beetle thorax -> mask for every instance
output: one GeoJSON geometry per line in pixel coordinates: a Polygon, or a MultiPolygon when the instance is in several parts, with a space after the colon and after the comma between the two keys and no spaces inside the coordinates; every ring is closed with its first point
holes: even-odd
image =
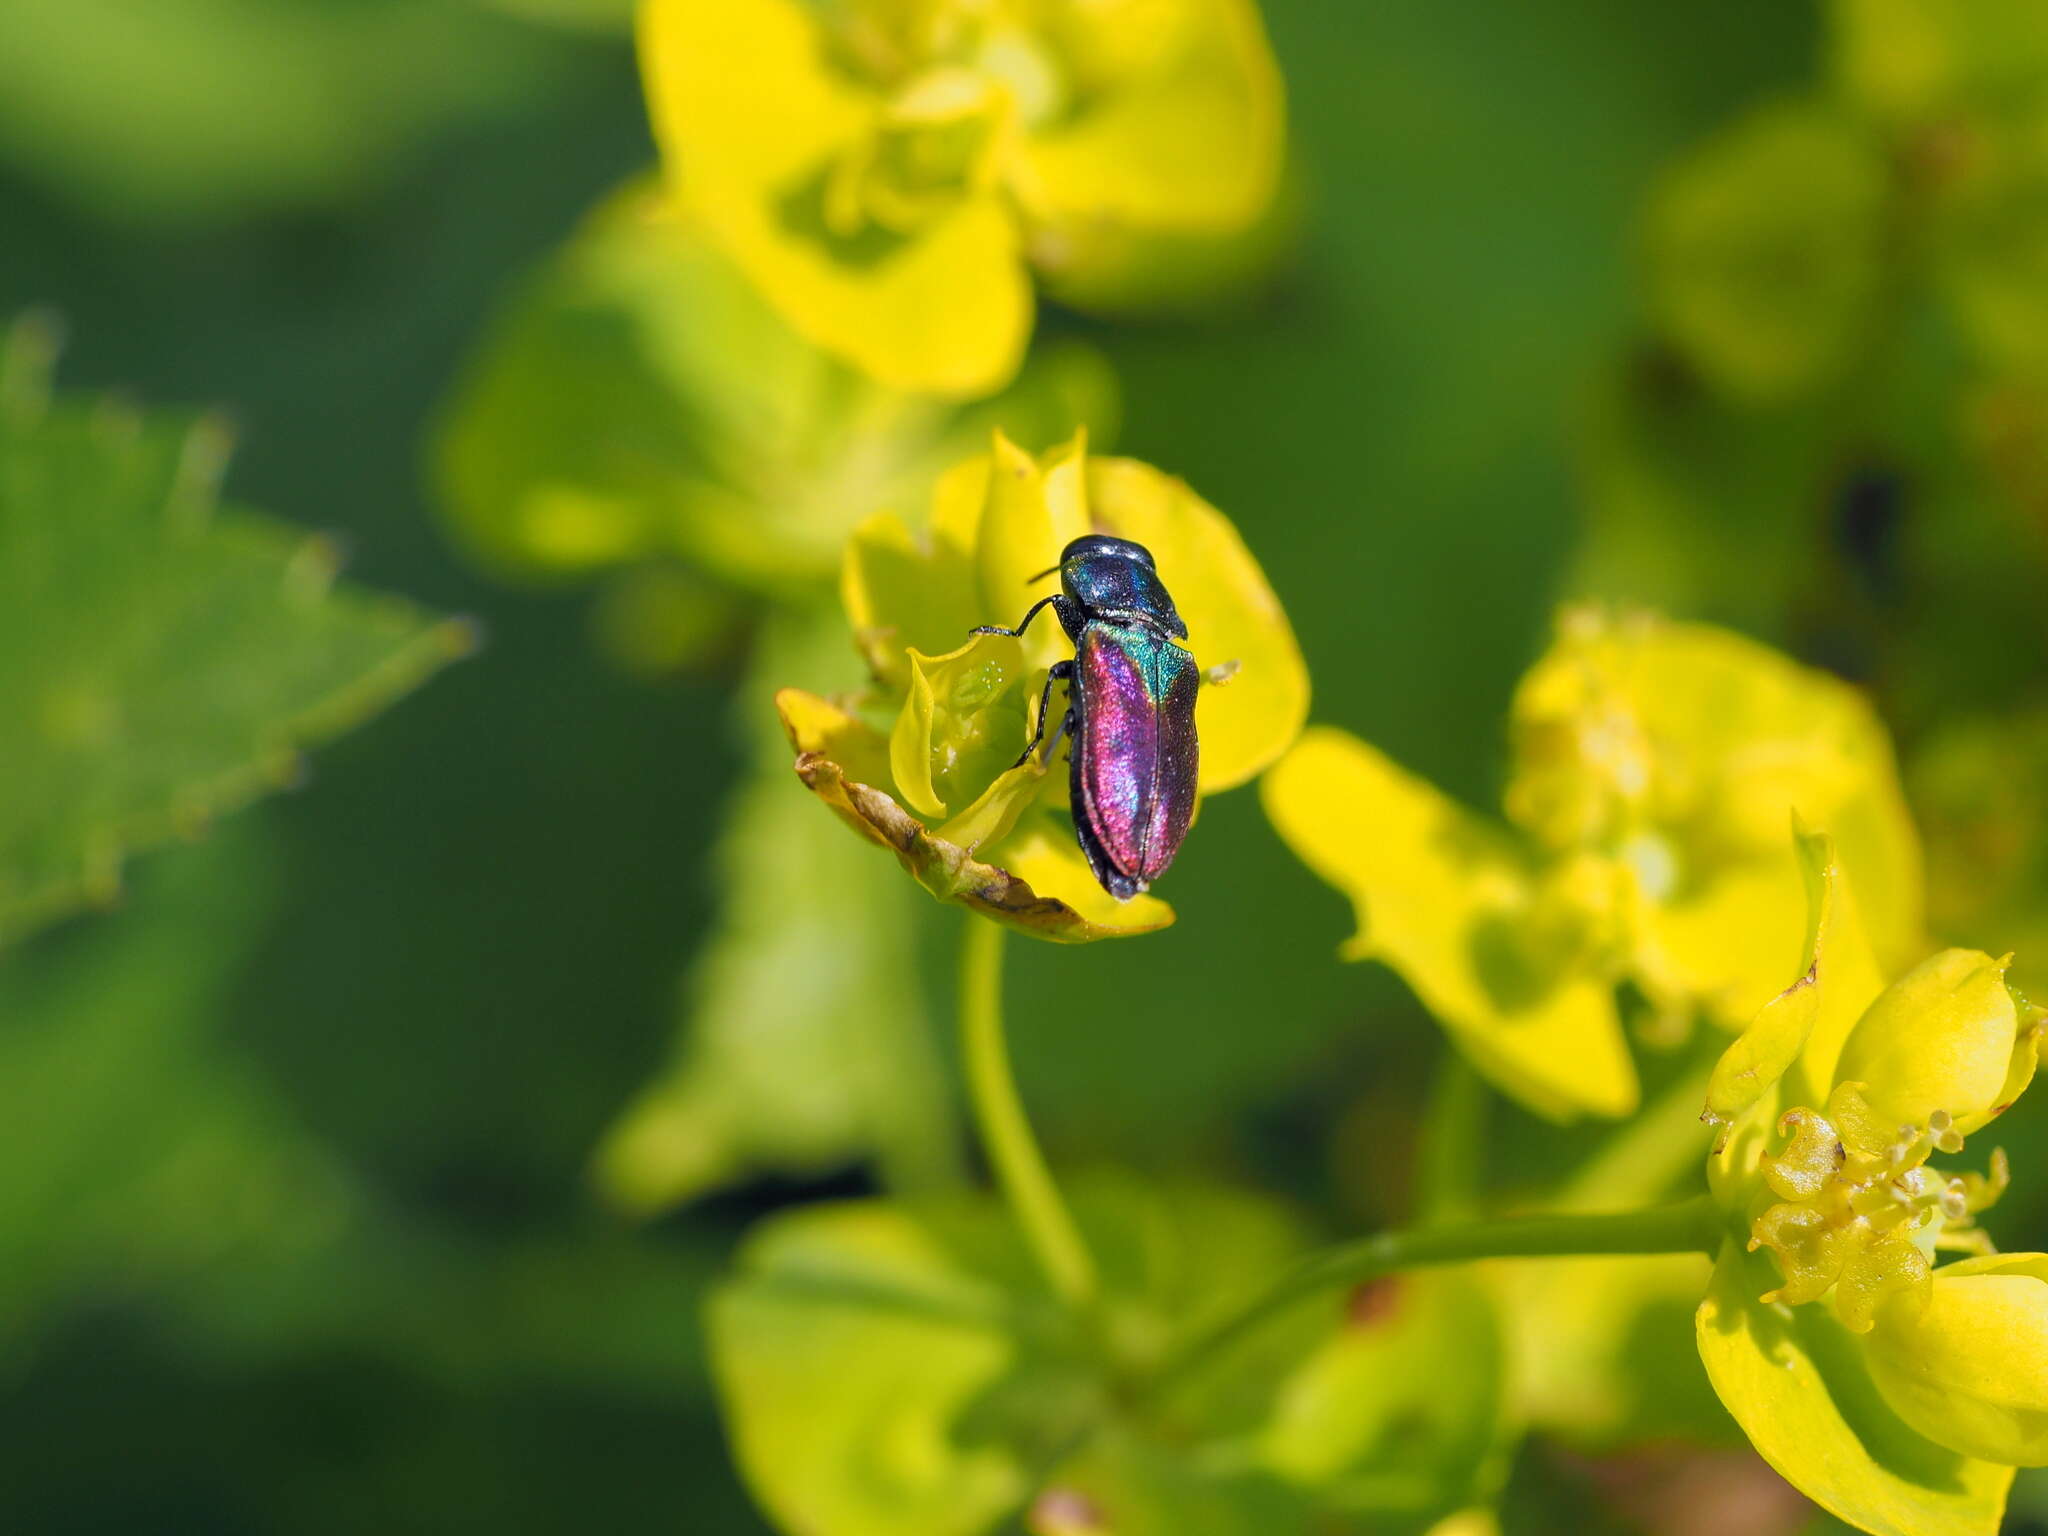
{"type": "Polygon", "coordinates": [[[1122,553],[1084,553],[1066,560],[1061,568],[1062,584],[1067,596],[1081,609],[1084,619],[1129,624],[1184,639],[1187,631],[1168,592],[1150,565],[1122,553]]]}

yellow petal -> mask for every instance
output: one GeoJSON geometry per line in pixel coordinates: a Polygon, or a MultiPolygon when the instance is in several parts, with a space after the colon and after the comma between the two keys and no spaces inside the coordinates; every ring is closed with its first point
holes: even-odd
{"type": "Polygon", "coordinates": [[[1143,894],[1121,902],[1107,893],[1095,879],[1070,829],[1056,816],[1032,819],[1006,842],[1000,852],[1005,866],[1034,890],[1060,901],[1098,932],[1089,935],[1148,932],[1170,925],[1175,918],[1170,906],[1158,898],[1143,894]]]}
{"type": "Polygon", "coordinates": [[[1019,641],[1005,636],[978,636],[938,657],[909,651],[910,685],[891,738],[891,762],[896,789],[915,810],[929,817],[946,816],[950,804],[965,805],[978,797],[1012,765],[1028,738],[1028,701],[1022,684],[1027,676],[1019,641]]]}
{"type": "Polygon", "coordinates": [[[786,688],[776,693],[775,704],[793,748],[800,754],[818,754],[834,759],[848,777],[863,783],[886,786],[892,782],[889,741],[864,722],[833,702],[800,689],[786,688]]]}
{"type": "MultiPolygon", "coordinates": [[[[1050,774],[1041,754],[1034,754],[1031,760],[1001,773],[979,796],[940,827],[937,835],[972,852],[1005,839],[1029,809],[1043,796],[1048,777],[1060,785],[1060,800],[1065,801],[1064,775],[1050,774]]],[[[1014,862],[1007,850],[1004,859],[1014,862]]]]}
{"type": "Polygon", "coordinates": [[[1945,1111],[1965,1135],[2003,1108],[2016,1051],[2032,1045],[2020,1042],[2018,1010],[2004,979],[2007,962],[1976,951],[1953,949],[1939,952],[1902,977],[1877,998],[1849,1034],[1836,1068],[1839,1079],[1864,1083],[1864,1095],[1876,1114],[1896,1125],[1925,1126],[1932,1112],[1945,1111]]]}
{"type": "Polygon", "coordinates": [[[1397,970],[1480,1070],[1537,1111],[1559,1117],[1581,1112],[1623,1116],[1635,1108],[1639,1088],[1608,984],[1596,974],[1544,974],[1515,931],[1530,899],[1530,880],[1504,835],[1346,732],[1314,727],[1268,774],[1260,786],[1267,814],[1298,857],[1353,900],[1360,930],[1344,949],[1348,958],[1378,957],[1397,970]]]}
{"type": "Polygon", "coordinates": [[[1085,9],[1100,11],[1090,30],[1067,40],[1070,54],[1085,71],[1091,54],[1118,45],[1111,29],[1152,32],[1165,45],[1136,71],[1102,84],[1087,107],[1026,136],[1015,189],[1044,241],[1057,243],[1062,227],[1107,224],[1173,229],[1242,227],[1259,217],[1274,194],[1284,153],[1283,84],[1252,0],[1180,0],[1165,17],[1129,14],[1149,9],[1134,5],[1076,8],[1082,28],[1090,26],[1085,9]]]}
{"type": "Polygon", "coordinates": [[[1928,1438],[1957,1452],[2009,1465],[2048,1466],[2048,1254],[2015,1254],[1968,1260],[1936,1270],[1926,1308],[1884,1307],[1866,1345],[1873,1376],[1890,1407],[1928,1438]]]}
{"type": "Polygon", "coordinates": [[[1642,870],[1646,902],[1665,909],[1646,924],[1645,984],[1721,1004],[1736,1023],[1783,986],[1790,950],[1782,926],[1765,922],[1767,938],[1715,944],[1713,935],[1730,914],[1768,909],[1797,914],[1803,905],[1798,867],[1789,856],[1784,832],[1794,812],[1831,833],[1877,952],[1889,963],[1902,964],[1920,952],[1920,857],[1885,731],[1864,699],[1840,682],[1726,630],[1567,610],[1555,645],[1524,679],[1514,702],[1515,769],[1506,800],[1510,815],[1550,848],[1589,846],[1631,859],[1642,870]]]}
{"type": "Polygon", "coordinates": [[[1211,794],[1241,784],[1273,764],[1297,737],[1307,717],[1310,689],[1308,672],[1287,616],[1261,568],[1230,521],[1180,480],[1129,458],[1094,458],[1088,465],[1088,504],[1097,528],[1146,545],[1189,630],[1189,646],[1204,667],[1237,664],[1228,682],[1203,686],[1197,706],[1202,792],[1211,794]]]}
{"type": "Polygon", "coordinates": [[[1799,829],[1794,837],[1809,909],[1799,978],[1766,1006],[1716,1063],[1703,1118],[1737,1128],[1719,1142],[1709,1173],[1716,1190],[1731,1206],[1745,1203],[1769,1127],[1785,1104],[1825,1100],[1842,1039],[1883,986],[1831,838],[1799,829]],[[1786,1078],[1784,1094],[1770,1091],[1786,1078]]]}
{"type": "Polygon", "coordinates": [[[971,576],[972,564],[966,546],[952,542],[935,529],[916,532],[896,513],[880,513],[860,524],[847,544],[841,571],[841,595],[857,643],[875,676],[893,689],[909,686],[909,650],[941,655],[961,644],[980,620],[971,576]]]}
{"type": "Polygon", "coordinates": [[[1804,905],[1797,881],[1787,879],[1785,860],[1772,859],[1734,866],[1700,889],[1643,907],[1635,961],[1640,985],[1653,997],[1693,1002],[1726,1027],[1740,1027],[1772,999],[1770,978],[1784,977],[1803,921],[1804,905]]]}
{"type": "MultiPolygon", "coordinates": [[[[1116,416],[1115,381],[1101,357],[1086,348],[1054,346],[1037,353],[1015,387],[1002,396],[964,410],[940,413],[943,430],[933,430],[921,445],[919,499],[929,496],[930,516],[916,528],[894,513],[880,513],[859,524],[844,550],[840,592],[858,644],[876,677],[894,690],[908,686],[907,648],[935,655],[954,650],[980,623],[1014,623],[1033,592],[1022,586],[994,605],[982,601],[974,553],[989,489],[989,423],[999,421],[1030,430],[1035,440],[1071,436],[1079,422],[1113,430],[1116,416]]],[[[929,403],[904,401],[883,414],[894,423],[935,413],[929,403]]],[[[906,473],[890,479],[896,488],[910,481],[906,473]]]]}
{"type": "Polygon", "coordinates": [[[1858,1529],[1900,1536],[1995,1536],[2003,1511],[2012,1469],[1946,1450],[1907,1424],[1881,1398],[1857,1341],[1823,1307],[1778,1308],[1756,1299],[1772,1285],[1771,1264],[1727,1243],[1695,1322],[1699,1351],[1717,1395],[1767,1462],[1807,1497],[1858,1529]]]}
{"type": "Polygon", "coordinates": [[[823,58],[823,32],[799,0],[650,0],[641,13],[640,48],[655,135],[679,193],[794,330],[889,385],[933,394],[974,395],[996,390],[1016,372],[1031,328],[1032,294],[1023,269],[1014,217],[994,191],[968,195],[909,234],[874,230],[852,237],[834,234],[823,208],[833,174],[874,133],[881,104],[823,58]]]}
{"type": "MultiPolygon", "coordinates": [[[[990,455],[985,495],[976,529],[975,558],[984,616],[979,622],[1014,627],[1032,602],[1058,591],[1056,576],[1046,576],[1068,542],[1090,531],[1085,435],[1035,458],[998,432],[990,455]]],[[[1041,670],[1072,650],[1049,610],[1036,618],[1024,642],[1028,664],[1041,670]]]]}

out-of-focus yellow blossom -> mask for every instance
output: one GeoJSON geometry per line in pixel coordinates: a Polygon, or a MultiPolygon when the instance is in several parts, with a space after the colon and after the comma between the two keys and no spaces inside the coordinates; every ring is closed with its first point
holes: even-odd
{"type": "MultiPolygon", "coordinates": [[[[798,336],[693,219],[650,177],[605,198],[566,245],[520,286],[444,411],[434,455],[437,487],[451,526],[468,551],[497,574],[524,581],[578,580],[622,570],[697,578],[687,603],[695,619],[724,590],[810,605],[830,592],[847,538],[865,517],[923,491],[942,470],[980,448],[997,424],[1030,441],[1050,441],[1079,424],[1113,435],[1117,410],[1115,375],[1097,352],[1071,341],[1039,349],[1001,396],[971,404],[888,389],[798,336]]],[[[634,595],[641,618],[664,622],[644,591],[634,595]]]]}
{"type": "Polygon", "coordinates": [[[1117,267],[1158,255],[1144,240],[1233,242],[1259,223],[1274,201],[1284,155],[1282,85],[1253,0],[647,0],[641,12],[640,47],[655,133],[682,193],[774,306],[808,339],[897,387],[965,395],[988,393],[1014,373],[1032,328],[1034,267],[1054,291],[1080,300],[1117,294],[1117,267]]]}
{"type": "Polygon", "coordinates": [[[1853,867],[1869,873],[1888,954],[1905,951],[1919,931],[1919,856],[1886,735],[1868,705],[1848,686],[1724,630],[1574,609],[1563,614],[1555,644],[1521,681],[1510,717],[1513,755],[1504,826],[1472,813],[1343,731],[1315,729],[1265,780],[1267,811],[1299,857],[1354,900],[1360,926],[1345,955],[1381,959],[1399,971],[1476,1065],[1504,1089],[1543,1113],[1624,1115],[1635,1107],[1639,1089],[1613,995],[1616,982],[1632,981],[1661,1013],[1678,1018],[1697,1010],[1730,1027],[1746,1018],[1779,986],[1804,906],[1802,881],[1783,834],[1794,810],[1835,825],[1853,867]]]}
{"type": "Polygon", "coordinates": [[[1031,732],[1048,667],[1069,649],[1057,623],[1044,615],[1024,638],[967,635],[978,624],[1012,624],[1045,588],[1029,578],[1055,564],[1068,541],[1095,530],[1135,540],[1150,549],[1189,629],[1189,646],[1210,674],[1197,702],[1201,795],[1245,783],[1285,751],[1306,718],[1309,682],[1292,630],[1264,575],[1228,520],[1180,481],[1133,460],[1089,457],[1081,437],[1036,459],[998,434],[991,452],[955,467],[937,485],[929,524],[915,531],[896,514],[879,514],[859,528],[847,550],[842,586],[847,612],[875,679],[867,695],[839,703],[787,688],[777,698],[803,781],[858,833],[889,849],[932,894],[1047,939],[1076,942],[1155,929],[1172,921],[1171,908],[1151,895],[1119,903],[1096,884],[1067,819],[1067,774],[1038,755],[1012,768],[1031,732]]]}
{"type": "Polygon", "coordinates": [[[1651,317],[1664,337],[1723,394],[1752,405],[1778,404],[1838,379],[1853,364],[1874,323],[1883,294],[1888,171],[1881,141],[1855,116],[1816,99],[1771,102],[1738,119],[1671,169],[1647,210],[1644,238],[1651,317]]]}
{"type": "Polygon", "coordinates": [[[2009,1177],[2003,1154],[1993,1153],[1989,1175],[1936,1172],[1929,1156],[1963,1151],[1963,1135],[2005,1111],[2032,1078],[2047,1016],[2006,988],[2004,961],[1970,950],[1941,951],[1887,987],[1829,840],[1804,834],[1798,840],[1812,895],[1804,969],[1726,1053],[1709,1094],[1709,1117],[1723,1123],[1707,1172],[1730,1228],[1696,1326],[1702,1356],[1718,1395],[1766,1459],[1801,1490],[1847,1522],[1901,1536],[1971,1536],[1996,1530],[2013,1466],[2048,1461],[2048,1257],[1982,1257],[1935,1270],[1936,1248],[1989,1249],[1973,1218],[2000,1195],[2009,1177]]]}
{"type": "Polygon", "coordinates": [[[1859,102],[1890,119],[1910,123],[1936,120],[1974,104],[1992,104],[2033,95],[2048,76],[2048,35],[2036,0],[1831,0],[1829,38],[1834,78],[1859,102]]]}

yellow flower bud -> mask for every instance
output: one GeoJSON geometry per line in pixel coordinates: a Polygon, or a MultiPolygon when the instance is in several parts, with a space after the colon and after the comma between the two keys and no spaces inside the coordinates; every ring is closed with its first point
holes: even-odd
{"type": "Polygon", "coordinates": [[[2048,1254],[2014,1254],[1967,1260],[1936,1271],[1925,1309],[1906,1304],[1882,1306],[1866,1347],[1866,1358],[1878,1389],[1896,1413],[1923,1436],[1962,1454],[2005,1465],[2048,1466],[2048,1254]]]}
{"type": "Polygon", "coordinates": [[[2018,1009],[2003,977],[2010,958],[1995,960],[1979,951],[1952,949],[1934,955],[1890,986],[1874,1001],[1850,1033],[1837,1066],[1836,1081],[1859,1081],[1874,1113],[1899,1126],[1926,1126],[1937,1111],[1949,1115],[1960,1132],[1971,1132],[2005,1107],[2019,1031],[2018,1009]]]}

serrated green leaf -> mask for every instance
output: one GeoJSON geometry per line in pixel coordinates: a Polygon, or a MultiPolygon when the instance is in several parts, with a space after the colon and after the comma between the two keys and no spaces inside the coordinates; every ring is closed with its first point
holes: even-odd
{"type": "Polygon", "coordinates": [[[249,1061],[239,1058],[214,1032],[225,996],[258,931],[272,881],[259,844],[238,830],[158,862],[136,908],[118,921],[55,934],[12,954],[0,969],[0,1076],[8,1109],[0,1118],[0,1251],[0,1349],[43,1308],[66,1294],[149,1287],[217,1265],[243,1273],[254,1260],[290,1257],[322,1241],[346,1209],[347,1192],[319,1147],[280,1107],[249,1061]]]}
{"type": "Polygon", "coordinates": [[[9,748],[0,762],[0,939],[117,891],[127,853],[187,833],[296,776],[299,748],[357,725],[469,646],[467,628],[432,619],[411,605],[334,585],[335,551],[326,543],[242,510],[215,510],[216,483],[228,445],[218,424],[163,415],[137,416],[100,403],[47,399],[33,353],[35,334],[21,328],[0,373],[0,657],[0,714],[9,748]]]}

